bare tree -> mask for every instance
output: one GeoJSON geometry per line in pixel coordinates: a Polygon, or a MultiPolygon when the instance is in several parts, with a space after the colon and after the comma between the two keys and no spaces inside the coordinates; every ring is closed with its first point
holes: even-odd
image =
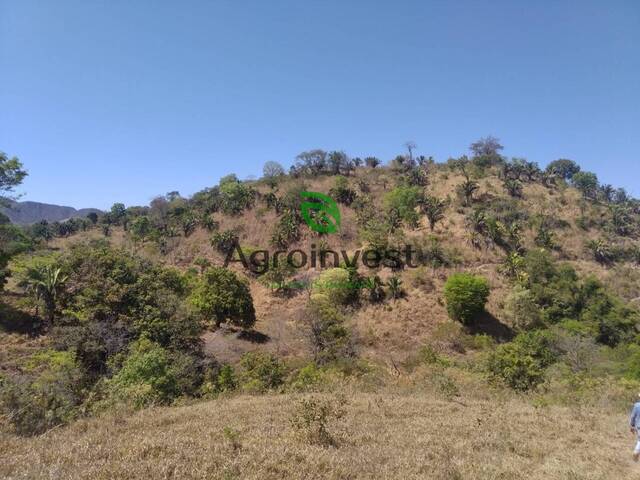
{"type": "Polygon", "coordinates": [[[407,148],[409,157],[409,163],[413,165],[413,152],[417,147],[417,145],[412,141],[408,141],[403,145],[407,148]]]}

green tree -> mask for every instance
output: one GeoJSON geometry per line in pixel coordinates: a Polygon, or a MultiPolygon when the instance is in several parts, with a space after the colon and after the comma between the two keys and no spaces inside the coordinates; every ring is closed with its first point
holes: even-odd
{"type": "Polygon", "coordinates": [[[451,318],[465,324],[470,324],[477,316],[483,312],[490,292],[488,281],[484,278],[466,273],[455,273],[450,276],[445,283],[444,290],[448,313],[451,318]]]}
{"type": "Polygon", "coordinates": [[[573,175],[572,179],[572,183],[582,194],[585,199],[595,199],[597,191],[598,185],[598,181],[597,177],[594,173],[590,172],[585,172],[581,171],[573,175]]]}
{"type": "Polygon", "coordinates": [[[533,331],[519,334],[512,342],[500,345],[490,353],[487,362],[487,368],[492,377],[500,380],[513,389],[519,391],[529,390],[542,382],[546,368],[556,361],[556,356],[551,348],[552,338],[548,331],[533,331]]]}
{"type": "Polygon", "coordinates": [[[581,170],[579,165],[577,165],[574,161],[566,159],[559,159],[552,162],[547,166],[546,171],[548,174],[552,174],[565,180],[571,180],[571,178],[581,170]]]}
{"type": "Polygon", "coordinates": [[[213,267],[206,270],[199,279],[190,297],[191,302],[200,316],[207,320],[212,320],[217,328],[226,321],[243,328],[251,328],[255,323],[256,319],[253,301],[247,282],[238,278],[235,273],[224,268],[213,267]]]}
{"type": "MultiPolygon", "coordinates": [[[[14,188],[22,183],[27,174],[18,158],[16,157],[9,158],[5,153],[0,151],[0,207],[7,205],[7,199],[6,195],[13,191],[14,188]]],[[[0,291],[3,289],[6,277],[10,275],[7,266],[11,256],[4,241],[0,238],[0,291]]]]}
{"type": "Polygon", "coordinates": [[[23,165],[17,157],[9,158],[6,153],[0,151],[0,203],[6,199],[5,195],[13,191],[14,188],[22,183],[27,174],[27,172],[23,169],[23,165]]]}
{"type": "Polygon", "coordinates": [[[386,194],[385,199],[385,205],[388,212],[396,212],[401,220],[411,227],[417,226],[419,217],[416,209],[420,203],[422,198],[422,188],[415,186],[411,187],[407,186],[399,186],[386,194]]]}

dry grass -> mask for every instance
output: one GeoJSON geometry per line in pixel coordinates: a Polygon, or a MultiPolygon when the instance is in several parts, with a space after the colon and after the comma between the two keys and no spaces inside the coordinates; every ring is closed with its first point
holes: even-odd
{"type": "Polygon", "coordinates": [[[536,408],[521,399],[511,398],[506,400],[471,398],[451,402],[442,400],[429,393],[388,393],[372,394],[351,392],[342,424],[328,427],[338,446],[325,447],[303,443],[292,431],[289,421],[302,395],[246,396],[217,400],[185,407],[149,409],[130,416],[118,415],[81,421],[69,427],[52,431],[38,438],[29,439],[6,436],[0,440],[3,461],[0,465],[0,477],[8,479],[220,479],[362,479],[366,478],[429,479],[612,479],[637,478],[636,468],[629,459],[633,439],[627,431],[625,416],[592,409],[570,410],[558,407],[536,408]]]}

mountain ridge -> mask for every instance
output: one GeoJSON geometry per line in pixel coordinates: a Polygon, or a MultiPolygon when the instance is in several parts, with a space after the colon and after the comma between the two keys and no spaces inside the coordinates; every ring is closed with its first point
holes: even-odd
{"type": "Polygon", "coordinates": [[[100,209],[90,208],[77,209],[73,207],[30,201],[19,202],[11,200],[7,202],[8,207],[0,207],[0,214],[7,216],[12,223],[22,225],[27,225],[39,222],[43,220],[50,222],[63,221],[71,218],[84,217],[92,212],[101,213],[100,209]]]}

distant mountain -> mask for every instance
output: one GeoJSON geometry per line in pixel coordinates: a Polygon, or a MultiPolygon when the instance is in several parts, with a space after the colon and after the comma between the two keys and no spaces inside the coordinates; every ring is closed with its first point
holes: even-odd
{"type": "Polygon", "coordinates": [[[86,208],[78,210],[72,207],[56,205],[30,201],[18,202],[10,201],[10,207],[0,207],[0,213],[6,215],[12,223],[23,225],[33,224],[43,220],[50,222],[61,221],[78,217],[84,217],[91,212],[101,213],[100,209],[86,208]]]}

